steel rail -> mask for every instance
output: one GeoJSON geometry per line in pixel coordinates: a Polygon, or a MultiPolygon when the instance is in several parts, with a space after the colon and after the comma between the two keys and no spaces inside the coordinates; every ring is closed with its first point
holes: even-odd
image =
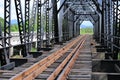
{"type": "Polygon", "coordinates": [[[83,40],[79,48],[80,49],[77,49],[76,53],[74,55],[67,65],[63,70],[57,79],[58,80],[66,80],[67,77],[70,72],[70,71],[72,68],[74,64],[80,53],[81,48],[84,47],[83,45],[86,39],[87,38],[83,39],[83,40]]]}
{"type": "Polygon", "coordinates": [[[28,68],[22,72],[18,74],[17,75],[12,77],[10,80],[33,80],[35,78],[41,73],[45,70],[48,68],[46,67],[48,67],[53,63],[59,58],[62,56],[73,46],[80,40],[85,36],[81,36],[79,37],[78,37],[74,40],[72,41],[68,44],[59,50],[53,53],[47,57],[36,63],[32,66],[28,68]]]}
{"type": "MultiPolygon", "coordinates": [[[[73,58],[77,50],[78,50],[82,47],[84,46],[82,45],[84,42],[86,37],[84,35],[84,39],[83,37],[82,39],[79,43],[72,51],[64,60],[63,62],[62,60],[62,62],[55,70],[47,79],[48,80],[55,80],[55,79],[60,73],[64,68],[65,66],[69,61],[69,60],[73,58]]],[[[64,79],[59,79],[62,80],[64,79]]]]}

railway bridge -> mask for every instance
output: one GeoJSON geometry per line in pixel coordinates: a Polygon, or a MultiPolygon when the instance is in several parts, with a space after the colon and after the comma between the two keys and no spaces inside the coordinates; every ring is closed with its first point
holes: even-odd
{"type": "Polygon", "coordinates": [[[4,4],[3,11],[4,16],[3,19],[5,21],[0,21],[0,80],[120,80],[120,22],[120,0],[4,0],[0,2],[0,4],[4,4]],[[84,21],[90,21],[93,25],[93,35],[89,34],[81,35],[80,26],[84,21]],[[16,16],[18,32],[17,30],[17,36],[12,34],[11,23],[13,15],[16,16]],[[14,40],[17,40],[18,44],[14,45],[15,44],[14,40]],[[15,9],[15,13],[12,12],[13,9],[15,9]],[[12,48],[12,53],[11,51],[12,48]]]}

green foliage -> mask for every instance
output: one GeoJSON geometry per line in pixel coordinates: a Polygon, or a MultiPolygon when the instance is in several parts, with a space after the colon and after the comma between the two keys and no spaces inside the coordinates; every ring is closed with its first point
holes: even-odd
{"type": "Polygon", "coordinates": [[[118,54],[118,58],[120,61],[120,51],[118,54]]]}
{"type": "Polygon", "coordinates": [[[11,24],[11,32],[17,32],[18,30],[18,25],[17,24],[13,24],[12,26],[11,24]]]}
{"type": "MultiPolygon", "coordinates": [[[[44,13],[41,17],[42,22],[41,20],[42,23],[41,26],[43,29],[45,33],[46,31],[46,22],[45,15],[44,13]]],[[[10,28],[11,32],[18,32],[19,31],[18,26],[17,24],[13,24],[13,26],[12,24],[10,28]]],[[[0,22],[1,26],[0,27],[2,30],[3,32],[4,30],[4,19],[0,17],[0,22]]],[[[34,31],[37,31],[37,20],[36,18],[36,22],[34,26],[34,31]]],[[[49,26],[49,31],[53,32],[52,31],[52,25],[53,27],[52,23],[49,24],[50,28],[49,26]]],[[[51,22],[52,22],[52,21],[51,20],[51,22]]],[[[27,22],[26,21],[26,23],[27,23],[27,22]]],[[[31,31],[32,31],[32,30],[31,29],[31,31]]]]}
{"type": "Polygon", "coordinates": [[[31,52],[36,52],[38,50],[36,48],[32,47],[31,52]]]}
{"type": "Polygon", "coordinates": [[[0,17],[0,27],[2,30],[3,32],[4,28],[4,19],[0,17]]]}
{"type": "Polygon", "coordinates": [[[23,58],[23,57],[19,55],[16,55],[12,56],[12,58],[23,58]]]}
{"type": "Polygon", "coordinates": [[[93,34],[93,28],[88,27],[86,28],[81,28],[80,30],[80,34],[93,34]]]}
{"type": "MultiPolygon", "coordinates": [[[[18,30],[18,25],[16,24],[11,25],[11,29],[10,27],[11,31],[12,32],[17,32],[18,30]]],[[[2,30],[3,32],[4,30],[4,19],[0,17],[0,27],[2,30]]]]}

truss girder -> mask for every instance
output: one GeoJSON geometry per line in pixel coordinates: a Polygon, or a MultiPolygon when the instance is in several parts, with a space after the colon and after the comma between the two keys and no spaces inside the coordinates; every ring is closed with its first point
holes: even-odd
{"type": "MultiPolygon", "coordinates": [[[[58,43],[61,36],[59,35],[63,34],[62,38],[66,41],[74,37],[74,36],[78,36],[80,33],[80,24],[83,22],[81,21],[87,20],[91,21],[95,26],[95,34],[96,38],[99,37],[102,45],[109,47],[114,54],[112,58],[117,59],[117,56],[120,50],[120,24],[120,0],[102,0],[102,5],[99,4],[97,0],[64,0],[61,4],[59,8],[57,8],[58,6],[58,2],[62,1],[61,0],[34,0],[33,3],[32,12],[30,15],[30,0],[25,0],[25,16],[23,19],[22,7],[21,0],[14,0],[16,11],[18,25],[19,31],[20,41],[24,52],[23,53],[24,58],[30,50],[32,46],[33,39],[34,33],[35,24],[37,24],[37,51],[39,51],[43,46],[46,48],[48,48],[49,47],[51,43],[50,42],[51,33],[52,33],[52,38],[54,38],[55,42],[58,43]],[[59,25],[63,28],[59,28],[58,25],[59,18],[57,17],[59,16],[58,14],[62,9],[63,11],[61,21],[63,18],[63,23],[65,24],[59,25]],[[45,37],[46,40],[42,41],[43,39],[42,32],[42,28],[44,28],[44,34],[46,38],[45,37]],[[101,24],[102,26],[99,25],[100,17],[102,16],[101,24]],[[50,11],[52,11],[52,16],[50,16],[50,11]],[[50,22],[52,22],[52,27],[50,27],[50,22]],[[44,44],[42,47],[42,43],[45,41],[45,46],[44,44]],[[61,33],[59,33],[60,30],[58,29],[62,29],[61,33]],[[44,19],[41,18],[44,16],[44,19]],[[52,17],[53,19],[50,18],[52,17]]],[[[0,31],[0,41],[3,43],[0,43],[0,45],[3,49],[3,53],[1,55],[3,56],[0,56],[3,61],[2,64],[6,64],[9,63],[9,50],[11,46],[10,41],[11,37],[12,37],[10,33],[10,28],[11,6],[11,0],[4,0],[5,5],[4,6],[4,36],[1,30],[0,31]]]]}
{"type": "Polygon", "coordinates": [[[25,34],[24,30],[25,32],[25,28],[23,22],[23,18],[21,6],[21,0],[15,0],[15,5],[17,17],[19,30],[20,38],[21,43],[22,45],[25,41],[25,40],[24,36],[26,36],[23,34],[25,34]]]}
{"type": "Polygon", "coordinates": [[[22,49],[22,54],[24,57],[28,55],[26,51],[26,40],[25,36],[26,36],[25,32],[25,28],[23,18],[22,9],[21,0],[15,0],[15,5],[17,17],[18,26],[19,30],[20,41],[22,46],[23,46],[22,49]]]}
{"type": "Polygon", "coordinates": [[[120,13],[119,15],[120,9],[120,4],[119,6],[120,1],[118,0],[113,1],[115,0],[112,1],[113,7],[112,5],[113,9],[113,13],[112,11],[113,17],[113,27],[114,25],[113,30],[113,37],[114,35],[113,40],[113,46],[112,44],[114,56],[112,57],[115,59],[117,59],[118,54],[120,50],[120,37],[119,39],[120,35],[120,24],[119,26],[120,22],[120,13]]]}

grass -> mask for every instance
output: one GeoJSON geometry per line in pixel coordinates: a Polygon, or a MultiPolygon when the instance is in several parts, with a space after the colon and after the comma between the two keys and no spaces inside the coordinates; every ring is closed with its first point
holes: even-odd
{"type": "Polygon", "coordinates": [[[23,58],[23,57],[19,55],[16,55],[12,56],[12,58],[23,58]]]}
{"type": "Polygon", "coordinates": [[[37,49],[32,47],[31,52],[36,52],[37,50],[37,49]]]}
{"type": "Polygon", "coordinates": [[[80,34],[93,34],[93,28],[86,27],[88,28],[81,28],[80,30],[80,34]]]}

